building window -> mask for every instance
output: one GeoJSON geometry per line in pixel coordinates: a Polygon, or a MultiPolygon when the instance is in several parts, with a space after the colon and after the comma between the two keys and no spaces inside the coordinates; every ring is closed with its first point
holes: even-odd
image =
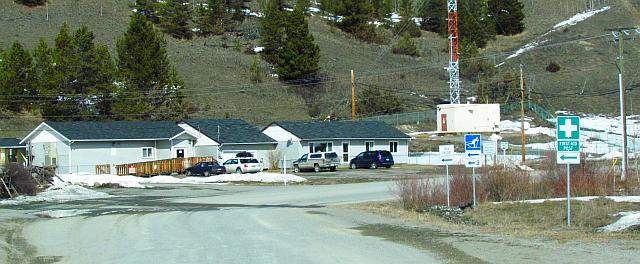
{"type": "Polygon", "coordinates": [[[399,152],[398,151],[398,142],[396,141],[390,141],[389,144],[389,151],[393,153],[399,152]]]}
{"type": "Polygon", "coordinates": [[[153,158],[153,148],[149,147],[146,147],[142,148],[142,158],[153,158]]]}
{"type": "Polygon", "coordinates": [[[309,153],[324,152],[329,152],[333,151],[332,148],[332,142],[311,142],[313,143],[309,143],[309,153]]]}
{"type": "Polygon", "coordinates": [[[374,142],[372,141],[365,141],[365,151],[370,151],[374,149],[374,142]]]}

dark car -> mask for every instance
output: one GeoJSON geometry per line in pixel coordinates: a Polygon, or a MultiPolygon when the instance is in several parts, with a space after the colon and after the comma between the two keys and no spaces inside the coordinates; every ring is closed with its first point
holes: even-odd
{"type": "Polygon", "coordinates": [[[212,174],[222,174],[226,173],[226,171],[225,167],[221,165],[217,162],[213,162],[209,161],[211,162],[200,162],[190,167],[189,167],[185,170],[185,174],[188,176],[197,175],[202,175],[206,177],[210,176],[212,174]]]}
{"type": "Polygon", "coordinates": [[[393,156],[389,151],[383,150],[377,150],[373,151],[368,151],[362,152],[350,161],[350,169],[363,168],[370,168],[374,169],[378,167],[382,167],[391,168],[394,164],[393,156]]]}

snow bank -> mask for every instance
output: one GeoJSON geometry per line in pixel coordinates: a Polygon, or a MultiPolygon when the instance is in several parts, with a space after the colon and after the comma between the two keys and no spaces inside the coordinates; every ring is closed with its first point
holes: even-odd
{"type": "Polygon", "coordinates": [[[613,216],[617,216],[616,217],[620,216],[622,217],[615,222],[606,226],[598,228],[597,231],[604,232],[618,232],[625,231],[631,228],[640,227],[640,211],[631,211],[629,212],[621,212],[613,216]]]}
{"type": "MultiPolygon", "coordinates": [[[[640,196],[586,196],[582,197],[572,197],[571,200],[574,201],[590,201],[599,198],[605,198],[611,200],[615,202],[627,202],[640,203],[640,196]]],[[[523,203],[538,204],[546,202],[566,201],[566,198],[549,198],[547,199],[539,199],[529,200],[513,201],[497,202],[493,202],[493,204],[512,203],[523,203]]]]}
{"type": "Polygon", "coordinates": [[[92,211],[86,210],[70,209],[72,210],[49,210],[36,213],[36,215],[41,216],[39,217],[54,218],[62,218],[76,216],[90,213],[92,211]]]}
{"type": "MultiPolygon", "coordinates": [[[[68,174],[60,176],[63,180],[74,184],[89,186],[94,186],[104,184],[117,184],[123,187],[132,188],[146,188],[145,184],[206,184],[217,183],[240,182],[260,182],[267,183],[284,182],[285,178],[284,174],[260,172],[253,174],[226,174],[207,177],[192,177],[178,178],[171,176],[158,176],[146,178],[141,177],[129,176],[102,175],[86,174],[68,174]]],[[[301,182],[306,181],[306,179],[292,174],[286,174],[286,182],[301,182]]]]}
{"type": "Polygon", "coordinates": [[[95,191],[76,185],[70,184],[64,184],[59,182],[44,191],[34,196],[19,196],[15,198],[6,200],[0,200],[0,205],[14,205],[38,202],[62,202],[78,200],[83,200],[104,198],[111,197],[109,194],[95,191]]]}
{"type": "Polygon", "coordinates": [[[572,26],[593,16],[599,13],[604,12],[610,9],[610,6],[605,6],[605,7],[595,10],[591,10],[581,13],[579,13],[568,19],[557,24],[552,28],[556,29],[566,26],[572,26]]]}

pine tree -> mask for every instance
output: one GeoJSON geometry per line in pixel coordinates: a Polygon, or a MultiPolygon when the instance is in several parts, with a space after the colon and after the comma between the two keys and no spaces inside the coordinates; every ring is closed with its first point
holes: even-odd
{"type": "Polygon", "coordinates": [[[131,4],[130,6],[135,9],[137,13],[141,14],[154,23],[159,23],[160,19],[158,15],[159,3],[155,0],[136,0],[135,3],[131,4]]]}
{"type": "Polygon", "coordinates": [[[32,59],[29,53],[20,43],[16,41],[12,45],[10,49],[4,52],[0,66],[0,97],[6,102],[2,103],[10,110],[16,112],[26,108],[26,104],[30,103],[29,96],[34,95],[34,83],[32,71],[32,59]]]}
{"type": "Polygon", "coordinates": [[[309,12],[310,2],[310,0],[295,0],[296,6],[294,7],[299,8],[306,16],[309,12]]]}
{"type": "Polygon", "coordinates": [[[197,24],[201,35],[207,36],[212,34],[219,35],[223,34],[227,29],[231,27],[230,15],[225,4],[225,0],[207,0],[207,7],[200,6],[198,10],[198,15],[197,24]]]}
{"type": "Polygon", "coordinates": [[[499,35],[513,35],[521,33],[525,28],[523,20],[524,20],[525,16],[523,12],[524,4],[517,0],[488,0],[488,7],[489,11],[496,23],[496,30],[499,35]]]}
{"type": "Polygon", "coordinates": [[[261,44],[264,48],[262,55],[265,60],[266,61],[272,64],[276,64],[277,60],[276,55],[279,48],[281,48],[284,36],[284,32],[285,22],[287,14],[284,12],[282,3],[278,0],[270,0],[267,5],[261,20],[260,34],[261,36],[261,44]]]}
{"type": "Polygon", "coordinates": [[[422,19],[421,28],[424,30],[440,34],[440,35],[445,36],[447,33],[447,23],[448,13],[446,0],[423,0],[427,3],[423,3],[424,7],[420,9],[419,17],[422,19]]]}
{"type": "Polygon", "coordinates": [[[419,57],[420,55],[419,51],[416,44],[409,34],[405,33],[398,43],[393,47],[392,52],[396,54],[400,54],[407,55],[414,57],[419,57]]]}
{"type": "Polygon", "coordinates": [[[117,41],[118,58],[117,63],[120,77],[122,81],[117,90],[112,110],[121,119],[177,119],[186,117],[193,109],[189,102],[185,99],[182,93],[184,84],[168,60],[166,50],[166,42],[153,27],[152,23],[143,16],[138,14],[133,14],[127,30],[122,38],[117,41]]]}
{"type": "Polygon", "coordinates": [[[235,21],[240,22],[244,21],[245,16],[243,12],[244,6],[244,0],[226,0],[226,5],[230,11],[231,13],[231,19],[235,21]]]}
{"type": "Polygon", "coordinates": [[[343,17],[341,21],[337,23],[337,27],[361,40],[369,42],[375,42],[379,43],[383,41],[382,37],[377,33],[374,26],[369,24],[372,12],[372,7],[368,0],[342,0],[338,14],[343,17]]]}
{"type": "Polygon", "coordinates": [[[367,86],[362,93],[361,100],[358,101],[357,105],[358,111],[366,115],[374,115],[389,114],[396,113],[402,111],[402,104],[399,98],[393,93],[387,90],[382,90],[377,87],[371,86],[367,86]]]}
{"type": "Polygon", "coordinates": [[[460,39],[462,40],[466,39],[474,43],[479,48],[484,48],[488,41],[495,39],[496,33],[495,26],[496,28],[495,22],[489,15],[488,11],[487,0],[460,0],[458,5],[459,15],[459,25],[460,39]]]}
{"type": "Polygon", "coordinates": [[[303,13],[299,8],[295,8],[294,11],[287,15],[285,26],[286,33],[282,49],[278,50],[277,55],[277,72],[280,78],[284,80],[295,80],[305,78],[315,80],[315,75],[319,69],[318,63],[320,56],[320,49],[314,42],[313,36],[309,33],[308,24],[303,13]]]}
{"type": "Polygon", "coordinates": [[[54,56],[53,51],[48,45],[46,41],[41,38],[38,45],[33,52],[33,69],[34,79],[36,80],[35,89],[38,94],[44,95],[48,98],[55,96],[55,89],[51,89],[56,86],[55,76],[56,77],[54,56]]]}
{"type": "Polygon", "coordinates": [[[16,2],[27,6],[32,7],[40,5],[44,5],[46,2],[46,0],[13,0],[16,2]]]}
{"type": "Polygon", "coordinates": [[[191,15],[190,4],[188,0],[167,0],[165,4],[163,5],[161,14],[160,25],[164,32],[175,38],[180,39],[192,39],[192,32],[189,26],[189,23],[191,19],[191,15]]]}

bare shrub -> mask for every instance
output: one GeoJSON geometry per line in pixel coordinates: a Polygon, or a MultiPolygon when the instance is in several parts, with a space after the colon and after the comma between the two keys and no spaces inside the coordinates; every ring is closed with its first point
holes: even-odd
{"type": "Polygon", "coordinates": [[[32,178],[30,172],[23,166],[17,163],[9,163],[6,168],[7,170],[7,175],[16,189],[17,192],[21,194],[31,195],[35,195],[38,190],[38,185],[36,181],[32,178]]]}
{"type": "Polygon", "coordinates": [[[526,172],[513,169],[506,169],[499,167],[490,167],[482,177],[481,181],[486,193],[488,199],[492,201],[498,201],[519,200],[533,198],[532,189],[533,185],[530,181],[529,176],[526,172]]]}
{"type": "Polygon", "coordinates": [[[416,209],[431,205],[446,205],[446,194],[442,184],[437,182],[433,179],[414,177],[405,177],[396,181],[397,191],[399,197],[404,208],[408,210],[416,210],[416,209]]]}
{"type": "Polygon", "coordinates": [[[283,158],[282,153],[281,151],[277,150],[273,150],[268,152],[269,165],[269,169],[274,170],[279,170],[279,161],[283,158]]]}

